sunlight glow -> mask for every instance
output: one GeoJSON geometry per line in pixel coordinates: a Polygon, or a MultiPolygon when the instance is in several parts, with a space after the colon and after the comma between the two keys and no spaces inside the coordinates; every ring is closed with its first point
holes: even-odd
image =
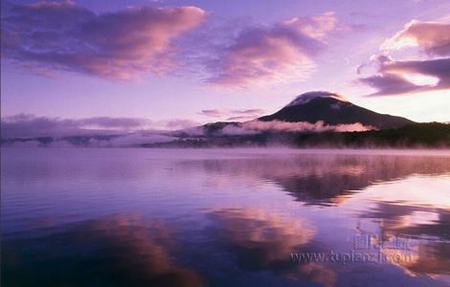
{"type": "Polygon", "coordinates": [[[439,82],[439,78],[435,77],[416,73],[417,74],[404,74],[402,75],[405,79],[414,84],[420,86],[434,86],[439,82]]]}

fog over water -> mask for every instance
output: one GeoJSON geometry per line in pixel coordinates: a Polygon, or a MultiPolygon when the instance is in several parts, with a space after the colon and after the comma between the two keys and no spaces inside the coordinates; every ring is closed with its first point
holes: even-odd
{"type": "Polygon", "coordinates": [[[285,148],[271,149],[150,149],[2,148],[1,169],[2,286],[68,286],[375,286],[447,286],[450,282],[450,152],[442,150],[293,150],[285,148]]]}

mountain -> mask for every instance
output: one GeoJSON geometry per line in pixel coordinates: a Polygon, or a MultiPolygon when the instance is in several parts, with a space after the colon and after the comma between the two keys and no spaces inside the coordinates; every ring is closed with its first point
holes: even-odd
{"type": "Polygon", "coordinates": [[[2,137],[0,142],[2,146],[34,146],[49,147],[58,146],[107,147],[227,147],[258,146],[265,147],[269,146],[314,147],[348,147],[355,148],[380,147],[384,148],[393,147],[419,147],[446,148],[450,147],[450,124],[440,123],[416,123],[404,118],[384,114],[380,114],[353,104],[337,94],[325,92],[309,92],[299,96],[286,106],[274,114],[243,122],[216,122],[181,130],[171,131],[140,131],[109,134],[99,131],[92,133],[81,132],[73,135],[23,136],[4,137],[4,127],[2,122],[2,137]]]}
{"type": "Polygon", "coordinates": [[[305,122],[314,123],[322,120],[325,124],[330,125],[361,123],[365,126],[370,126],[379,129],[398,128],[415,123],[405,118],[384,114],[377,113],[354,104],[346,100],[342,97],[333,93],[318,91],[302,94],[286,106],[277,112],[271,115],[261,117],[257,120],[264,121],[271,121],[275,120],[287,122],[305,122]]]}

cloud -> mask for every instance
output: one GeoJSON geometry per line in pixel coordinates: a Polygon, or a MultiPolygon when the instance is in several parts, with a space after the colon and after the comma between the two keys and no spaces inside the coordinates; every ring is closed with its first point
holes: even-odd
{"type": "Polygon", "coordinates": [[[260,114],[264,112],[264,110],[260,109],[244,109],[240,110],[239,109],[235,110],[230,111],[234,114],[248,115],[251,114],[260,114]]]}
{"type": "Polygon", "coordinates": [[[371,126],[366,126],[358,122],[350,124],[328,125],[321,121],[315,123],[305,122],[288,122],[276,120],[268,121],[252,120],[235,124],[229,124],[214,132],[214,135],[222,136],[223,135],[251,135],[263,132],[324,132],[328,131],[341,132],[356,132],[374,130],[375,128],[371,126]]]}
{"type": "Polygon", "coordinates": [[[211,74],[207,81],[212,84],[223,86],[242,87],[257,84],[274,83],[305,79],[316,68],[313,58],[317,53],[325,48],[326,44],[323,39],[335,26],[336,20],[332,11],[319,16],[310,18],[295,18],[268,26],[262,26],[248,27],[242,30],[230,44],[220,50],[216,58],[210,61],[208,66],[211,74]]]}
{"type": "MultiPolygon", "coordinates": [[[[314,57],[326,47],[325,37],[335,28],[336,20],[334,13],[329,12],[313,17],[294,18],[267,26],[234,25],[239,27],[237,34],[229,30],[213,34],[206,28],[188,37],[183,36],[199,26],[206,17],[206,12],[200,8],[192,6],[169,8],[162,8],[143,6],[133,7],[111,12],[95,12],[69,1],[64,2],[40,2],[33,4],[4,4],[1,34],[2,57],[39,74],[50,74],[56,70],[62,70],[97,76],[103,78],[124,80],[142,77],[146,75],[156,75],[178,70],[182,67],[184,71],[206,73],[206,82],[217,86],[240,87],[258,84],[267,84],[301,80],[307,78],[315,69],[314,57]]],[[[231,115],[230,118],[245,118],[231,115]]]]}
{"type": "Polygon", "coordinates": [[[319,121],[315,123],[303,122],[287,122],[275,120],[271,121],[261,121],[255,120],[243,123],[242,127],[247,130],[266,131],[278,131],[293,132],[308,131],[313,132],[334,131],[339,132],[362,131],[366,131],[375,129],[374,127],[366,126],[360,123],[345,124],[335,125],[326,125],[323,121],[319,121]]]}
{"type": "Polygon", "coordinates": [[[238,121],[252,119],[256,118],[264,113],[265,111],[261,109],[210,109],[207,109],[200,111],[199,114],[208,117],[225,119],[229,121],[238,121]]]}
{"type": "Polygon", "coordinates": [[[96,13],[68,1],[66,2],[43,2],[27,5],[8,4],[2,20],[2,57],[9,58],[25,65],[31,65],[39,70],[48,70],[59,69],[78,72],[110,79],[128,79],[150,73],[156,74],[166,72],[174,67],[173,55],[177,49],[174,43],[176,38],[198,26],[207,14],[201,9],[193,6],[172,8],[134,7],[107,13],[96,13]]]}
{"type": "Polygon", "coordinates": [[[416,94],[422,92],[437,90],[445,90],[450,89],[450,58],[445,56],[450,56],[450,24],[446,23],[428,22],[421,22],[413,20],[407,24],[404,29],[399,32],[391,38],[387,39],[380,47],[384,54],[373,56],[368,64],[364,64],[358,67],[357,71],[361,76],[367,68],[372,68],[371,75],[358,79],[358,82],[368,85],[376,90],[371,96],[395,95],[416,94]],[[415,47],[420,51],[425,53],[425,58],[395,60],[391,57],[390,52],[406,48],[407,47],[415,47]]]}
{"type": "Polygon", "coordinates": [[[198,113],[201,115],[209,117],[219,118],[224,116],[224,111],[223,111],[216,109],[205,109],[198,113]]]}
{"type": "Polygon", "coordinates": [[[148,134],[136,132],[137,133],[133,133],[122,135],[106,140],[92,140],[89,142],[89,146],[94,147],[128,147],[139,146],[145,144],[165,143],[174,141],[178,138],[172,136],[157,134],[148,134]]]}
{"type": "Polygon", "coordinates": [[[124,130],[141,128],[152,123],[148,119],[134,118],[122,118],[100,117],[94,117],[92,118],[88,118],[74,121],[77,125],[82,126],[88,128],[93,128],[116,129],[126,129],[124,130]]]}
{"type": "Polygon", "coordinates": [[[185,119],[170,119],[172,120],[154,121],[153,120],[153,124],[155,127],[159,127],[159,129],[163,129],[174,130],[184,129],[196,126],[200,125],[198,124],[200,123],[191,120],[185,119]]]}
{"type": "Polygon", "coordinates": [[[296,30],[304,34],[316,39],[321,39],[325,37],[329,32],[333,31],[336,25],[336,20],[335,16],[333,12],[326,12],[321,15],[313,17],[307,18],[308,17],[293,18],[282,23],[288,26],[292,27],[296,30]]]}
{"type": "Polygon", "coordinates": [[[199,126],[183,130],[182,132],[186,135],[195,137],[200,136],[226,136],[253,135],[261,133],[270,132],[278,133],[279,132],[285,132],[289,133],[294,132],[359,132],[363,131],[376,130],[375,127],[363,125],[362,123],[357,122],[349,124],[329,125],[326,124],[322,121],[318,121],[314,123],[306,122],[288,122],[276,120],[270,121],[261,121],[254,119],[251,120],[237,123],[224,122],[209,124],[203,126],[199,126]]]}
{"type": "Polygon", "coordinates": [[[419,87],[413,84],[400,76],[396,75],[386,75],[380,74],[364,78],[359,79],[359,82],[368,85],[373,88],[377,90],[376,92],[371,94],[371,96],[390,95],[402,94],[406,93],[411,92],[418,89],[419,87]]]}
{"type": "Polygon", "coordinates": [[[378,90],[370,96],[393,95],[422,92],[434,90],[444,90],[450,88],[450,58],[444,58],[429,60],[401,61],[395,61],[389,58],[383,56],[376,59],[378,67],[378,73],[371,76],[359,79],[359,82],[368,85],[378,90]]]}
{"type": "Polygon", "coordinates": [[[2,138],[32,137],[49,136],[53,136],[60,137],[74,135],[110,134],[119,134],[140,131],[173,130],[183,129],[199,125],[198,123],[188,120],[178,119],[155,121],[142,118],[121,118],[99,117],[76,119],[64,119],[58,118],[40,117],[32,115],[22,114],[1,118],[1,134],[2,138]]]}
{"type": "Polygon", "coordinates": [[[399,32],[391,38],[387,39],[382,46],[382,50],[398,50],[407,47],[416,47],[429,55],[438,56],[450,56],[450,23],[424,22],[413,20],[406,24],[404,29],[399,32]]]}

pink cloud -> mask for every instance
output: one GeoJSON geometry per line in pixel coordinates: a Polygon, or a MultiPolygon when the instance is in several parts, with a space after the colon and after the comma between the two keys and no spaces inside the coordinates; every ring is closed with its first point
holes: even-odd
{"type": "Polygon", "coordinates": [[[208,117],[216,118],[221,119],[225,119],[229,121],[239,121],[252,119],[256,118],[264,113],[264,110],[260,109],[231,109],[233,110],[227,109],[205,109],[198,113],[201,115],[208,117]]]}
{"type": "Polygon", "coordinates": [[[287,122],[275,120],[271,121],[261,121],[255,120],[243,123],[242,127],[247,130],[260,131],[276,131],[293,132],[308,131],[315,132],[334,131],[339,132],[362,131],[366,131],[376,129],[370,126],[366,126],[358,122],[350,124],[330,125],[325,124],[322,120],[315,123],[303,122],[287,122]]]}
{"type": "Polygon", "coordinates": [[[314,56],[327,45],[323,40],[326,34],[334,29],[336,20],[333,13],[326,13],[320,16],[309,18],[294,18],[271,26],[253,27],[242,30],[229,46],[225,47],[215,61],[210,62],[210,69],[213,75],[208,79],[209,83],[225,86],[242,87],[261,84],[287,82],[306,78],[315,70],[314,56]]]}
{"type": "Polygon", "coordinates": [[[284,25],[289,26],[295,28],[299,32],[314,38],[318,39],[323,38],[330,32],[334,30],[337,21],[333,12],[327,12],[318,16],[307,18],[308,17],[293,18],[284,22],[284,25]]]}
{"type": "Polygon", "coordinates": [[[387,39],[382,45],[382,49],[387,50],[395,50],[402,49],[406,47],[417,47],[422,51],[430,55],[442,56],[446,56],[450,55],[450,23],[428,22],[424,22],[413,20],[405,25],[404,29],[400,31],[391,38],[387,39]]]}
{"type": "Polygon", "coordinates": [[[75,119],[40,117],[29,114],[20,114],[13,116],[5,117],[1,119],[1,134],[2,138],[28,137],[45,136],[62,136],[86,134],[101,133],[112,134],[128,132],[145,131],[166,131],[184,129],[197,126],[200,123],[185,119],[174,119],[154,121],[143,118],[126,118],[98,117],[75,119]]]}
{"type": "Polygon", "coordinates": [[[97,14],[71,2],[42,2],[31,5],[19,5],[11,4],[7,6],[8,12],[2,21],[2,56],[12,59],[25,64],[29,63],[38,64],[46,69],[60,69],[79,72],[105,78],[118,79],[127,79],[151,73],[155,74],[166,72],[174,67],[173,55],[177,49],[173,40],[198,26],[204,18],[206,13],[201,9],[193,6],[172,8],[134,7],[114,12],[97,14]]]}
{"type": "Polygon", "coordinates": [[[368,96],[375,96],[415,94],[428,91],[446,90],[450,89],[450,44],[450,24],[446,23],[430,22],[423,22],[412,20],[403,29],[387,40],[380,46],[384,54],[372,56],[369,63],[361,65],[357,70],[358,74],[363,74],[365,70],[370,70],[369,76],[361,77],[358,82],[368,85],[377,91],[368,96]],[[392,51],[401,50],[410,46],[423,53],[419,59],[400,60],[396,60],[390,55],[392,51]]]}
{"type": "Polygon", "coordinates": [[[247,135],[256,134],[262,132],[325,132],[329,131],[336,132],[360,132],[364,131],[375,130],[376,128],[364,125],[358,122],[349,124],[329,125],[326,124],[322,121],[318,121],[314,123],[306,122],[288,122],[276,120],[269,121],[252,120],[237,124],[229,124],[223,127],[220,131],[220,135],[247,135]]]}
{"type": "Polygon", "coordinates": [[[226,113],[226,111],[215,109],[205,109],[198,113],[201,115],[209,117],[219,118],[223,117],[226,113]]]}
{"type": "Polygon", "coordinates": [[[407,61],[386,61],[381,64],[379,70],[379,74],[366,78],[361,79],[362,82],[370,85],[378,90],[374,95],[397,94],[414,93],[435,90],[443,90],[450,89],[450,58],[441,58],[443,59],[407,61]],[[410,75],[417,77],[426,77],[425,83],[419,85],[412,82],[406,78],[410,75]]]}

